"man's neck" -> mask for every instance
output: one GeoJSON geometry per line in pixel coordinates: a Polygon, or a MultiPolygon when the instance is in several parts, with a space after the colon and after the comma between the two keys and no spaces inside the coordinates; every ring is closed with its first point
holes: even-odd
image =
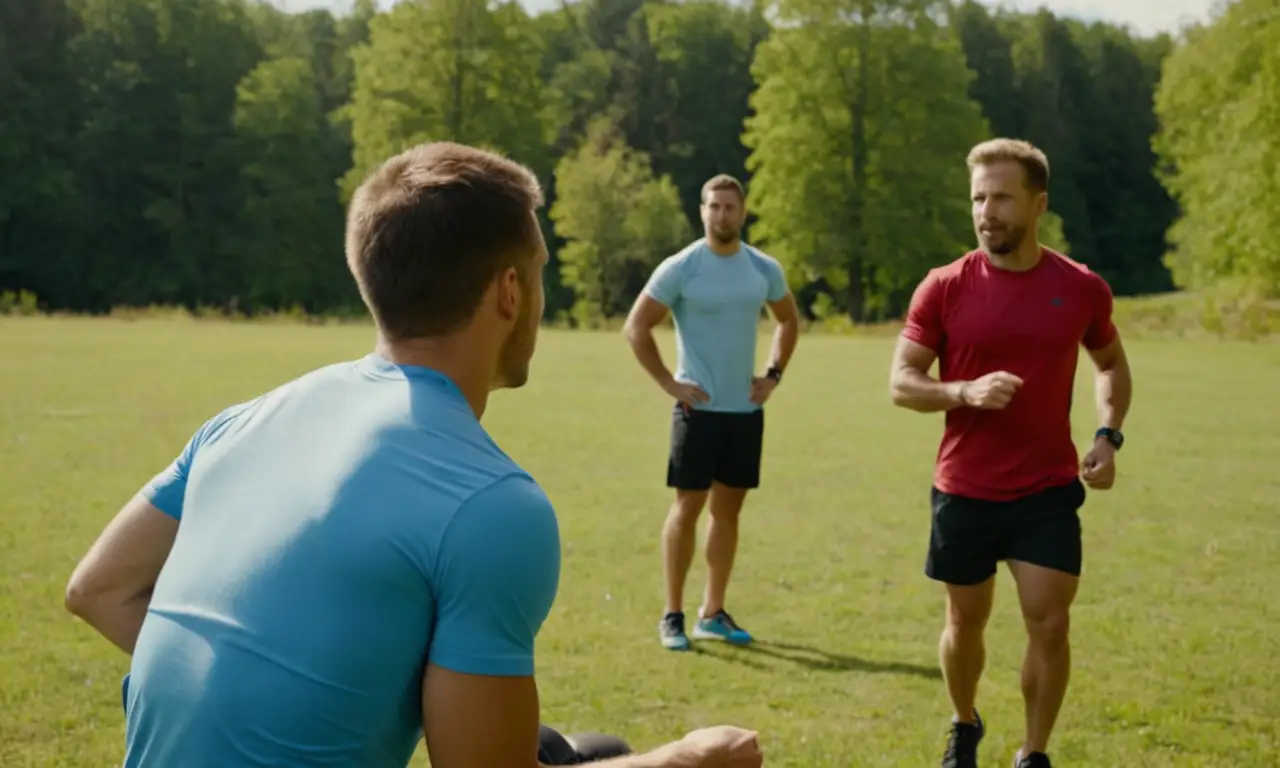
{"type": "Polygon", "coordinates": [[[741,240],[736,238],[727,243],[723,243],[710,236],[706,236],[706,242],[711,250],[715,253],[722,256],[730,256],[735,254],[741,249],[741,240]]]}
{"type": "Polygon", "coordinates": [[[1000,269],[1016,272],[1025,272],[1035,267],[1040,261],[1042,257],[1042,249],[1038,241],[1033,238],[1026,241],[1016,249],[1010,253],[999,255],[983,250],[991,264],[1000,269]]]}
{"type": "Polygon", "coordinates": [[[478,363],[486,357],[476,354],[475,342],[460,335],[428,339],[415,339],[396,342],[391,342],[379,336],[375,349],[376,353],[395,364],[429,368],[449,378],[462,394],[479,421],[482,417],[487,405],[493,371],[478,363]]]}

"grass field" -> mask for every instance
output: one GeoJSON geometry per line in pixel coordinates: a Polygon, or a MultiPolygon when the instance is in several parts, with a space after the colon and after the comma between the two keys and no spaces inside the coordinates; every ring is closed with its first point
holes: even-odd
{"type": "MultiPolygon", "coordinates": [[[[565,556],[561,595],[540,639],[540,683],[546,722],[565,729],[610,729],[644,749],[703,725],[728,722],[759,728],[771,766],[931,766],[940,758],[949,709],[935,661],[942,595],[922,574],[931,465],[942,420],[892,409],[884,386],[892,340],[806,336],[769,410],[763,488],[749,499],[728,607],[761,641],[751,649],[700,644],[698,653],[672,654],[657,646],[656,624],[662,605],[657,535],[669,497],[662,483],[667,434],[666,401],[637,367],[618,334],[544,332],[527,389],[497,395],[485,420],[497,440],[541,481],[559,508],[565,556]]],[[[1280,765],[1280,411],[1270,388],[1280,386],[1280,345],[1148,341],[1129,344],[1138,387],[1114,491],[1092,495],[1084,511],[1087,566],[1073,622],[1075,664],[1071,688],[1052,747],[1058,766],[1100,767],[1280,765]]],[[[319,365],[365,353],[372,340],[370,329],[180,322],[0,319],[0,766],[118,766],[123,732],[118,686],[128,659],[62,610],[65,579],[106,520],[213,412],[319,365]]],[[[981,754],[985,766],[1007,766],[1022,732],[1018,673],[1024,640],[1010,579],[1002,571],[979,702],[989,726],[981,754]]],[[[1082,362],[1074,419],[1079,445],[1094,427],[1091,374],[1082,362]]],[[[697,606],[705,571],[699,560],[691,576],[689,606],[697,606]]]]}

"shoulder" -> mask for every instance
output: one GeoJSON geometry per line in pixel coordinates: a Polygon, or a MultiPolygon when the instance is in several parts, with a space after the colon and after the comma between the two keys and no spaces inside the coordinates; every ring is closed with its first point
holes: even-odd
{"type": "Polygon", "coordinates": [[[554,506],[540,485],[527,473],[517,470],[499,477],[478,488],[456,506],[441,539],[442,562],[460,556],[476,556],[483,550],[487,557],[504,552],[494,565],[512,566],[515,560],[531,556],[558,559],[559,547],[559,526],[554,506]]]}
{"type": "Polygon", "coordinates": [[[352,369],[352,362],[327,365],[303,374],[249,399],[235,403],[225,408],[204,424],[197,433],[200,443],[209,443],[237,429],[254,418],[255,414],[264,410],[270,410],[312,388],[347,374],[352,369]]]}
{"type": "Polygon", "coordinates": [[[978,271],[981,267],[982,252],[975,249],[948,263],[930,268],[920,282],[918,290],[947,290],[960,285],[978,271]]]}
{"type": "Polygon", "coordinates": [[[549,498],[538,482],[528,473],[512,464],[510,470],[478,488],[459,505],[457,514],[487,514],[492,513],[533,514],[554,513],[554,508],[549,498]]]}
{"type": "Polygon", "coordinates": [[[783,270],[780,262],[774,257],[754,245],[744,244],[743,247],[744,251],[757,268],[766,271],[776,273],[782,273],[783,270]]]}
{"type": "Polygon", "coordinates": [[[1087,291],[1102,291],[1110,293],[1109,283],[1101,275],[1094,271],[1086,264],[1050,248],[1044,247],[1044,257],[1052,261],[1061,274],[1087,291]]]}
{"type": "Polygon", "coordinates": [[[646,293],[665,305],[672,306],[677,302],[685,285],[696,269],[696,264],[702,250],[703,242],[701,239],[690,244],[676,253],[664,258],[654,270],[646,286],[646,293]]]}
{"type": "Polygon", "coordinates": [[[698,239],[687,245],[679,251],[664,258],[660,265],[660,269],[664,268],[668,270],[685,270],[697,262],[705,250],[705,239],[698,239]]]}
{"type": "Polygon", "coordinates": [[[249,400],[236,403],[221,410],[198,428],[192,439],[193,447],[198,448],[212,445],[227,434],[232,432],[269,398],[274,393],[266,393],[249,400]]]}

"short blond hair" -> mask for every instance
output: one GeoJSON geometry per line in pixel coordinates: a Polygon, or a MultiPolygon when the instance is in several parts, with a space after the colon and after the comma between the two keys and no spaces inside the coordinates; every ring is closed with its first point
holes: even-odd
{"type": "Polygon", "coordinates": [[[708,197],[712,192],[721,190],[732,189],[736,191],[740,199],[745,202],[745,191],[741,182],[731,175],[722,173],[715,176],[705,182],[701,191],[701,201],[705,204],[708,197]]]}
{"type": "Polygon", "coordinates": [[[1034,192],[1043,192],[1047,190],[1050,172],[1049,162],[1044,152],[1025,140],[1006,138],[994,138],[975,145],[968,154],[967,163],[970,173],[977,166],[1007,161],[1016,162],[1023,167],[1026,186],[1034,192]]]}

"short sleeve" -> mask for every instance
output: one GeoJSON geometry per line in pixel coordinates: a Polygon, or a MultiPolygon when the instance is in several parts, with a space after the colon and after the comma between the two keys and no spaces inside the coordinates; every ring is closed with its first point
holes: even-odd
{"type": "Polygon", "coordinates": [[[784,298],[789,289],[784,272],[780,263],[776,259],[769,258],[765,260],[767,268],[765,272],[768,283],[767,301],[776,302],[784,298]]]}
{"type": "Polygon", "coordinates": [[[682,266],[684,262],[680,255],[665,258],[654,271],[650,277],[644,289],[646,293],[659,302],[668,307],[673,307],[679,299],[682,286],[682,266]]]}
{"type": "Polygon", "coordinates": [[[1090,320],[1083,338],[1083,345],[1090,350],[1097,350],[1105,347],[1115,339],[1118,333],[1112,317],[1114,300],[1109,284],[1100,275],[1090,274],[1091,292],[1091,313],[1090,320]]]}
{"type": "Polygon", "coordinates": [[[188,441],[179,455],[145,485],[142,492],[152,505],[161,511],[177,520],[181,519],[188,476],[197,451],[208,435],[216,419],[205,423],[188,441]]]}
{"type": "Polygon", "coordinates": [[[199,449],[221,432],[221,428],[230,422],[235,415],[243,411],[250,404],[243,404],[226,409],[205,423],[193,434],[177,457],[166,467],[153,477],[142,489],[142,494],[156,508],[177,520],[181,520],[187,483],[191,468],[199,449]]]}
{"type": "Polygon", "coordinates": [[[534,674],[534,641],[553,605],[558,588],[561,560],[559,531],[554,509],[538,485],[526,476],[511,476],[476,494],[459,509],[443,537],[434,570],[436,617],[429,653],[430,663],[464,674],[503,676],[528,676],[534,674]]]}
{"type": "Polygon", "coordinates": [[[937,352],[941,347],[945,339],[943,324],[943,287],[936,272],[930,271],[917,287],[914,292],[908,308],[902,332],[903,337],[937,352]]]}

